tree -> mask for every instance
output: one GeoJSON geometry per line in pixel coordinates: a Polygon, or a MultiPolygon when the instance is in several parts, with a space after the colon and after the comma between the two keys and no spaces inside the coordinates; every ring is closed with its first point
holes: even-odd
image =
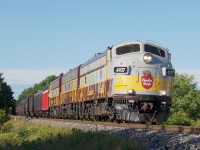
{"type": "Polygon", "coordinates": [[[176,74],[175,80],[173,84],[172,102],[172,104],[170,112],[170,116],[168,120],[168,123],[171,124],[184,125],[188,125],[195,124],[195,123],[200,117],[200,92],[197,87],[197,83],[195,82],[194,81],[194,77],[193,75],[181,74],[176,74]]]}
{"type": "Polygon", "coordinates": [[[8,85],[7,84],[4,80],[5,79],[1,76],[4,75],[0,73],[0,109],[8,109],[8,107],[10,107],[14,105],[14,101],[13,94],[11,87],[8,85]]]}
{"type": "Polygon", "coordinates": [[[43,89],[43,87],[49,84],[49,83],[57,78],[55,75],[51,75],[51,76],[46,77],[44,80],[39,83],[34,85],[34,86],[23,90],[21,94],[20,94],[18,99],[17,102],[18,103],[26,99],[39,91],[43,89]]]}

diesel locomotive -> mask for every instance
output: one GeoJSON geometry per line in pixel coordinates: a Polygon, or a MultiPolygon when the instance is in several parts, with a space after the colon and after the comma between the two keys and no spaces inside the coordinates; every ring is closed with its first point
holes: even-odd
{"type": "Polygon", "coordinates": [[[50,83],[46,88],[30,97],[18,104],[16,110],[17,114],[42,117],[65,118],[75,119],[98,120],[106,120],[144,123],[145,122],[162,122],[166,121],[169,113],[171,102],[172,83],[175,73],[171,61],[171,55],[168,49],[150,41],[132,41],[117,44],[107,48],[107,50],[101,53],[96,54],[95,56],[84,63],[65,73],[60,74],[58,78],[50,83]]]}

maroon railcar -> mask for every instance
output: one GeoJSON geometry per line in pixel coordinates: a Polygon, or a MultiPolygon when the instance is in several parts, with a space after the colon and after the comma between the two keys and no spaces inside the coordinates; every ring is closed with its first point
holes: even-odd
{"type": "Polygon", "coordinates": [[[29,99],[26,99],[24,102],[24,112],[26,116],[29,116],[29,99]]]}
{"type": "Polygon", "coordinates": [[[29,112],[31,117],[35,116],[34,115],[34,95],[33,95],[28,98],[29,102],[29,112]]]}
{"type": "Polygon", "coordinates": [[[23,101],[19,103],[16,107],[16,114],[19,115],[25,115],[25,101],[23,101]]]}
{"type": "Polygon", "coordinates": [[[36,117],[42,116],[41,115],[42,111],[41,113],[42,109],[42,91],[40,91],[34,95],[34,113],[36,117]]]}

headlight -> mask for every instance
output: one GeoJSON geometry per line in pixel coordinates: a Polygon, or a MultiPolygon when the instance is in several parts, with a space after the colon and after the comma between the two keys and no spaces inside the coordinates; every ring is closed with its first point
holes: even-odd
{"type": "Polygon", "coordinates": [[[126,92],[129,94],[133,94],[134,92],[134,90],[132,89],[130,89],[126,92]]]}
{"type": "Polygon", "coordinates": [[[153,59],[153,58],[152,54],[148,53],[145,53],[143,57],[144,61],[147,63],[152,63],[153,59]]]}
{"type": "Polygon", "coordinates": [[[167,92],[165,90],[161,90],[160,92],[160,96],[166,96],[167,92]]]}

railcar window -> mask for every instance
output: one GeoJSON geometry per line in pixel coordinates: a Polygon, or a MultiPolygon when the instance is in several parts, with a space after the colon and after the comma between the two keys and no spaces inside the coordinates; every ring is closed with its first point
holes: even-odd
{"type": "Polygon", "coordinates": [[[131,44],[133,45],[128,45],[117,48],[116,51],[117,55],[120,55],[133,52],[139,52],[140,50],[140,45],[138,44],[131,44]]]}
{"type": "Polygon", "coordinates": [[[145,51],[159,56],[164,57],[165,57],[165,51],[159,48],[149,45],[146,44],[145,47],[145,51]]]}

